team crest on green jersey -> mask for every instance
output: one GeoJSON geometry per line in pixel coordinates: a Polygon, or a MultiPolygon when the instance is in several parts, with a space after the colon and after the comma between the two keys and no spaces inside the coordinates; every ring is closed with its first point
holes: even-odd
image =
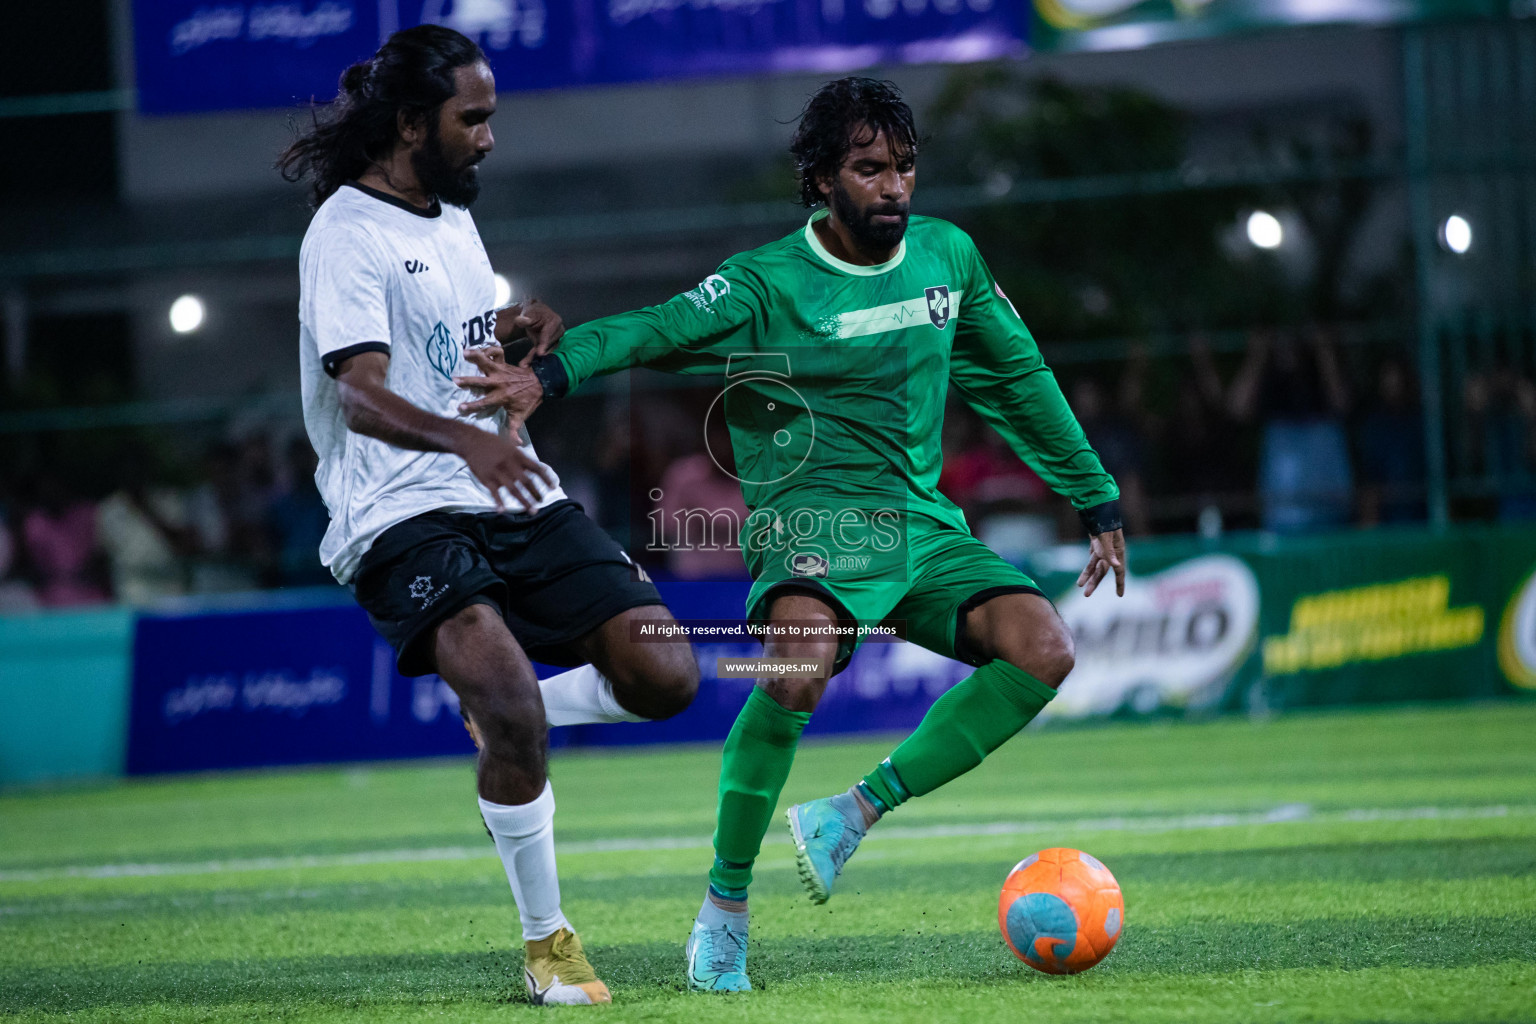
{"type": "Polygon", "coordinates": [[[950,299],[948,286],[934,286],[925,289],[925,295],[929,317],[933,325],[938,329],[943,330],[950,318],[950,299]]]}

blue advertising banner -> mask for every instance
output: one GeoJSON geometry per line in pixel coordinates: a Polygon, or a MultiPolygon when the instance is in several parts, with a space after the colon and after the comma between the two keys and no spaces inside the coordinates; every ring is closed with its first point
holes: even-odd
{"type": "MultiPolygon", "coordinates": [[[[395,671],[392,652],[373,630],[360,608],[336,606],[141,615],[135,633],[127,763],[130,774],[467,754],[472,751],[452,690],[438,677],[403,678],[395,671]]],[[[865,643],[847,670],[832,680],[807,733],[910,730],[938,696],[972,670],[906,643],[865,643]]],[[[717,658],[754,656],[762,649],[755,640],[694,644],[703,680],[698,698],[689,710],[665,722],[567,727],[551,732],[551,746],[717,741],[725,737],[753,683],[714,677],[717,658]]],[[[748,583],[660,583],[663,598],[678,620],[740,620],[748,583]]],[[[561,670],[540,667],[541,677],[561,670]]]]}
{"type": "Polygon", "coordinates": [[[342,606],[307,609],[284,609],[141,616],[135,634],[127,764],[129,774],[453,754],[474,750],[459,718],[457,699],[437,676],[406,680],[394,670],[391,649],[379,639],[359,608],[342,606]]]}
{"type": "MultiPolygon", "coordinates": [[[[1381,701],[1494,698],[1536,693],[1536,535],[1527,527],[1461,527],[1449,534],[1385,529],[1277,541],[1270,535],[1237,535],[1218,547],[1198,538],[1138,540],[1123,599],[1103,590],[1087,599],[1073,586],[1084,549],[1063,549],[1032,569],[1077,639],[1076,668],[1042,719],[1079,719],[1124,715],[1204,715],[1241,708],[1266,714],[1290,707],[1381,701]]],[[[438,677],[402,678],[363,613],[334,591],[291,597],[265,595],[256,609],[140,615],[135,630],[127,766],[135,773],[464,754],[471,750],[452,691],[438,677]]],[[[748,583],[660,583],[674,617],[696,630],[693,643],[703,682],[692,708],[666,722],[569,727],[552,731],[552,746],[719,741],[725,737],[752,683],[717,677],[717,659],[758,655],[757,641],[704,639],[704,625],[740,623],[748,583]]],[[[807,733],[909,732],[933,702],[972,670],[909,643],[865,641],[846,670],[831,680],[807,733]]],[[[48,631],[27,623],[28,642],[48,650],[48,631]]],[[[58,720],[53,704],[46,715],[22,716],[23,723],[58,720]]],[[[12,676],[28,664],[12,650],[12,676]]],[[[94,646],[75,637],[69,655],[94,646]]]]}
{"type": "Polygon", "coordinates": [[[428,22],[448,25],[472,37],[487,51],[501,90],[530,90],[707,75],[791,71],[843,72],[885,63],[967,62],[1023,53],[1028,16],[1021,0],[269,0],[248,3],[201,0],[133,0],[138,106],[148,114],[291,105],[334,97],[343,68],[368,56],[394,30],[428,22]]]}
{"type": "Polygon", "coordinates": [[[333,0],[281,3],[210,3],[198,0],[134,0],[135,63],[139,110],[148,113],[177,113],[244,108],[290,106],[313,97],[327,101],[336,95],[341,71],[375,51],[381,35],[380,6],[372,0],[333,0]]]}

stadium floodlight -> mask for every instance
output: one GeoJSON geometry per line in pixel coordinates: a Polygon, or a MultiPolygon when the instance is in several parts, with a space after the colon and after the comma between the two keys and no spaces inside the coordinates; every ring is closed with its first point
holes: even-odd
{"type": "Polygon", "coordinates": [[[1439,230],[1439,241],[1443,248],[1456,255],[1465,255],[1471,247],[1473,239],[1472,226],[1466,218],[1459,214],[1451,214],[1441,224],[1439,230]]]}
{"type": "Polygon", "coordinates": [[[171,305],[169,311],[169,322],[175,333],[184,334],[198,330],[205,320],[205,305],[199,297],[189,294],[184,294],[176,299],[171,305]]]}
{"type": "Polygon", "coordinates": [[[494,273],[495,290],[494,309],[502,309],[510,304],[513,294],[513,288],[509,279],[501,273],[494,273]]]}
{"type": "Polygon", "coordinates": [[[1246,230],[1248,239],[1255,247],[1272,250],[1280,247],[1284,239],[1284,232],[1280,221],[1272,214],[1266,211],[1260,210],[1252,212],[1246,221],[1246,230]]]}

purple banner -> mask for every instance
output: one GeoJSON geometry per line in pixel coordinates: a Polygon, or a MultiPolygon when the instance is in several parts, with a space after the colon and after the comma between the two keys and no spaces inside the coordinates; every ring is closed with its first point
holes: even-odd
{"type": "Polygon", "coordinates": [[[158,113],[283,106],[335,97],[339,76],[347,65],[370,56],[393,30],[428,22],[448,25],[475,39],[488,53],[501,90],[541,90],[594,84],[781,71],[843,72],[884,64],[976,61],[1023,53],[1028,18],[1021,0],[261,0],[255,3],[194,0],[134,0],[135,60],[140,111],[158,113]]]}

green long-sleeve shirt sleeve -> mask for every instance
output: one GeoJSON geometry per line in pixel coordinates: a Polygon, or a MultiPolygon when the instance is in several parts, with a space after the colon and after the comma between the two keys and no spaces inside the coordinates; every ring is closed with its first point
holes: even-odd
{"type": "Polygon", "coordinates": [[[647,367],[670,372],[692,374],[723,373],[730,353],[743,351],[765,327],[766,287],[755,271],[728,261],[696,287],[660,304],[595,320],[568,330],[556,352],[568,376],[570,391],[589,378],[636,367],[647,367]]]}
{"type": "Polygon", "coordinates": [[[1105,469],[1067,403],[1054,374],[1045,363],[1033,337],[995,281],[974,245],[968,245],[972,258],[951,359],[951,380],[970,406],[1006,439],[1013,451],[1054,490],[1070,499],[1077,509],[1089,508],[1119,497],[1119,488],[1105,469]]]}

